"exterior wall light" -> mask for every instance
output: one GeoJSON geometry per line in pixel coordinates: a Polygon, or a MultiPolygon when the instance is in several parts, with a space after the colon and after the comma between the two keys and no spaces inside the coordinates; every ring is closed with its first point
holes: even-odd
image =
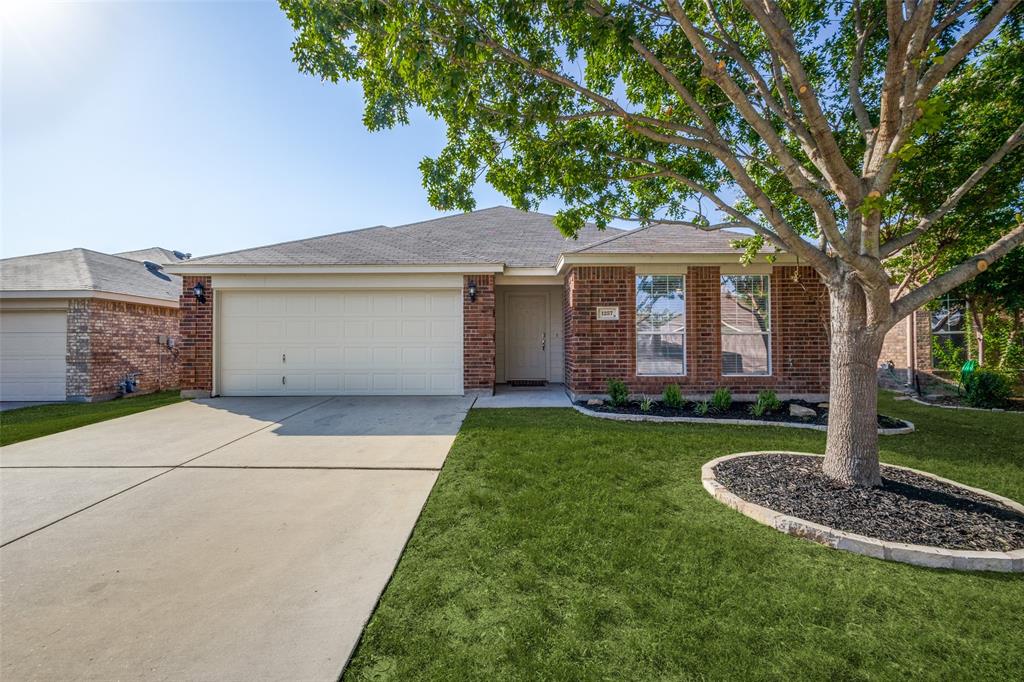
{"type": "Polygon", "coordinates": [[[468,289],[467,289],[470,302],[475,302],[477,295],[477,286],[474,280],[468,283],[468,289]]]}
{"type": "Polygon", "coordinates": [[[206,303],[205,289],[202,282],[196,282],[193,288],[193,293],[196,299],[200,303],[206,303]]]}

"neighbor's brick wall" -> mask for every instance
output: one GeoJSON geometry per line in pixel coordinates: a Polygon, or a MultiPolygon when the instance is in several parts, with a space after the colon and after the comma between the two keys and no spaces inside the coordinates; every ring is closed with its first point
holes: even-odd
{"type": "Polygon", "coordinates": [[[678,383],[686,394],[703,394],[724,386],[738,394],[753,393],[768,388],[784,393],[826,393],[828,388],[827,294],[819,278],[812,268],[777,267],[772,270],[772,375],[765,377],[725,377],[721,375],[721,352],[719,316],[720,271],[718,267],[689,267],[686,276],[687,339],[686,346],[687,376],[678,377],[644,377],[635,374],[635,269],[631,267],[586,267],[570,269],[565,281],[564,311],[566,338],[566,385],[575,393],[606,393],[608,378],[622,378],[634,393],[659,394],[669,383],[678,383]],[[614,322],[598,322],[595,315],[597,306],[618,306],[620,319],[614,322]],[[799,279],[794,283],[793,275],[799,272],[799,279]]]}
{"type": "Polygon", "coordinates": [[[69,398],[92,400],[113,397],[119,393],[119,384],[127,373],[138,373],[137,392],[144,393],[174,388],[178,385],[177,354],[156,340],[161,335],[179,339],[179,311],[173,308],[97,299],[79,299],[69,302],[68,319],[66,388],[69,398]]]}
{"type": "MultiPolygon", "coordinates": [[[[889,330],[884,340],[880,357],[880,364],[892,361],[895,367],[895,376],[887,370],[879,369],[879,383],[885,387],[898,388],[907,381],[907,370],[910,362],[907,351],[908,322],[906,317],[889,330]]],[[[932,373],[931,315],[928,310],[920,309],[915,311],[909,316],[916,329],[916,368],[919,372],[932,373]]]]}
{"type": "Polygon", "coordinates": [[[463,346],[464,390],[485,389],[492,389],[495,381],[495,277],[489,274],[464,276],[463,307],[464,342],[463,346]],[[476,282],[477,296],[475,301],[470,301],[468,287],[470,281],[476,282]]]}
{"type": "Polygon", "coordinates": [[[180,386],[183,391],[213,391],[213,340],[214,294],[211,277],[186,275],[182,279],[182,293],[180,297],[181,323],[181,342],[179,346],[179,370],[180,386]],[[202,282],[205,290],[206,303],[199,303],[191,291],[197,282],[202,282]]]}

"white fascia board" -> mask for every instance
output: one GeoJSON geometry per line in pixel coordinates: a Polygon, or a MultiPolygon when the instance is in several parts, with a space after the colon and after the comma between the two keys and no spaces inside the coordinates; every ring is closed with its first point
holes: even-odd
{"type": "MultiPolygon", "coordinates": [[[[729,254],[691,254],[669,253],[661,254],[573,253],[562,254],[559,259],[556,270],[560,273],[564,272],[565,268],[572,265],[620,265],[624,266],[669,265],[685,266],[716,265],[729,267],[736,266],[742,267],[739,262],[740,254],[734,252],[729,254]]],[[[796,257],[787,253],[776,254],[776,265],[788,265],[797,263],[796,257]]]]}
{"type": "Polygon", "coordinates": [[[262,275],[293,274],[423,274],[436,273],[481,274],[501,273],[506,269],[503,263],[477,263],[430,265],[208,265],[183,263],[164,267],[164,271],[181,275],[253,274],[262,275]]]}
{"type": "Polygon", "coordinates": [[[212,275],[212,286],[215,291],[249,289],[292,289],[321,290],[344,289],[461,289],[463,285],[463,274],[452,273],[326,274],[307,274],[276,274],[272,275],[240,274],[212,275]]]}
{"type": "Polygon", "coordinates": [[[0,291],[0,300],[61,299],[86,299],[91,298],[117,301],[162,307],[179,308],[180,304],[178,300],[163,299],[112,292],[85,290],[36,290],[24,291],[0,291]]]}

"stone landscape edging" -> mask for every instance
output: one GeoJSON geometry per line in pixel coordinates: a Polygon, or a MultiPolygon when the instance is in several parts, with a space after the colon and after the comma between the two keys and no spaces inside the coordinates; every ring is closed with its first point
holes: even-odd
{"type": "MultiPolygon", "coordinates": [[[[583,406],[573,403],[573,408],[585,415],[605,419],[620,421],[639,421],[673,423],[687,423],[729,425],[782,427],[823,431],[827,431],[827,425],[747,419],[722,419],[698,417],[680,417],[602,412],[590,410],[583,406]]],[[[911,433],[915,431],[914,423],[902,418],[898,418],[908,426],[891,428],[878,428],[879,435],[901,435],[911,433]]]]}
{"type": "MultiPolygon", "coordinates": [[[[778,454],[817,457],[824,456],[812,453],[775,450],[736,453],[717,458],[703,465],[701,472],[702,485],[716,500],[754,520],[789,535],[806,539],[832,548],[885,560],[933,568],[1024,573],[1024,548],[1005,552],[949,549],[931,546],[893,542],[836,529],[782,513],[742,499],[716,480],[713,468],[723,462],[742,457],[778,454]]],[[[990,492],[908,467],[887,464],[884,466],[902,469],[944,483],[957,486],[988,498],[1024,514],[1024,505],[990,492]]]]}

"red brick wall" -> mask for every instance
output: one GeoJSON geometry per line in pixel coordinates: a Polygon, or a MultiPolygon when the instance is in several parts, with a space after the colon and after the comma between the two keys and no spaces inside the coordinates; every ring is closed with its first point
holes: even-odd
{"type": "MultiPolygon", "coordinates": [[[[884,340],[880,357],[880,363],[894,362],[895,376],[886,370],[880,370],[879,378],[883,385],[894,386],[906,381],[909,358],[907,349],[908,321],[906,317],[889,330],[884,340]]],[[[922,372],[932,372],[932,344],[929,311],[921,309],[913,312],[909,317],[916,329],[916,368],[922,372]]]]}
{"type": "Polygon", "coordinates": [[[468,275],[464,276],[463,305],[464,345],[463,349],[464,383],[465,390],[484,389],[492,389],[495,379],[495,302],[494,275],[468,275]],[[470,301],[468,286],[470,281],[475,282],[477,294],[475,301],[470,301]]]}
{"type": "Polygon", "coordinates": [[[771,275],[772,299],[772,375],[764,377],[726,377],[721,375],[721,353],[719,311],[720,273],[718,267],[689,267],[686,276],[687,339],[686,346],[687,375],[680,377],[644,377],[635,374],[635,269],[631,267],[575,267],[567,274],[564,295],[566,335],[566,384],[574,393],[606,393],[608,378],[623,379],[634,393],[659,394],[667,384],[678,383],[686,394],[704,394],[724,385],[737,394],[753,393],[768,388],[784,393],[826,393],[828,388],[827,296],[824,286],[812,268],[799,268],[799,281],[793,282],[796,267],[775,267],[771,275]],[[619,306],[619,321],[596,321],[597,306],[619,306]]]}
{"type": "Polygon", "coordinates": [[[184,276],[182,283],[182,294],[180,298],[181,322],[181,342],[179,346],[179,369],[180,385],[183,392],[209,392],[213,390],[213,339],[214,293],[210,276],[184,276]],[[201,282],[205,289],[205,303],[199,303],[191,291],[197,282],[201,282]]]}
{"type": "Polygon", "coordinates": [[[113,397],[119,393],[119,384],[127,373],[138,373],[137,392],[144,393],[178,387],[178,370],[176,353],[158,342],[158,336],[169,336],[179,341],[179,310],[171,308],[97,299],[80,299],[70,301],[68,313],[67,391],[69,398],[93,400],[113,397]]]}

